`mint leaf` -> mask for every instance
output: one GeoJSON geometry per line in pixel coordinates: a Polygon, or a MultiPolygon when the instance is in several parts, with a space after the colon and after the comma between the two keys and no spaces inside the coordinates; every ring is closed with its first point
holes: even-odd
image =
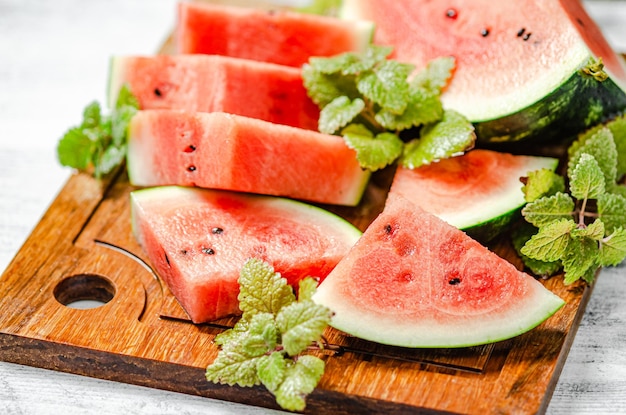
{"type": "Polygon", "coordinates": [[[78,169],[79,170],[85,170],[90,166],[92,149],[92,140],[84,133],[82,128],[78,127],[74,127],[67,131],[63,137],[60,140],[57,146],[57,153],[58,159],[61,165],[78,169]]]}
{"type": "Polygon", "coordinates": [[[425,124],[435,123],[441,119],[443,115],[443,108],[438,94],[422,89],[413,89],[410,91],[408,104],[403,112],[399,114],[384,107],[374,115],[376,120],[383,128],[391,130],[405,130],[425,124]]]}
{"type": "Polygon", "coordinates": [[[275,393],[275,392],[283,382],[287,374],[288,361],[286,360],[281,352],[275,351],[268,355],[262,356],[257,363],[257,370],[258,376],[261,382],[270,392],[275,393]]]}
{"type": "Polygon", "coordinates": [[[514,248],[522,260],[525,266],[535,275],[543,277],[548,277],[554,275],[560,270],[562,266],[560,261],[543,261],[535,259],[523,254],[521,250],[525,243],[537,232],[537,228],[526,222],[522,222],[512,230],[512,243],[514,248]]]}
{"type": "Polygon", "coordinates": [[[606,186],[603,173],[595,158],[591,155],[587,153],[582,153],[578,159],[578,162],[573,169],[570,170],[570,189],[572,196],[580,200],[596,199],[601,195],[605,193],[606,186]]]}
{"type": "Polygon", "coordinates": [[[442,119],[436,123],[427,125],[422,128],[421,138],[412,140],[406,144],[405,148],[400,160],[401,165],[412,169],[448,157],[461,154],[465,151],[473,146],[476,137],[473,126],[466,118],[456,111],[450,110],[445,110],[442,119]]]}
{"type": "Polygon", "coordinates": [[[617,228],[608,236],[601,241],[598,261],[600,266],[614,266],[620,264],[626,257],[626,230],[622,228],[617,228]]]}
{"type": "Polygon", "coordinates": [[[571,155],[568,162],[568,176],[572,177],[572,171],[579,162],[584,153],[590,155],[597,161],[599,167],[603,173],[606,184],[615,183],[617,176],[617,168],[618,158],[616,146],[611,131],[607,128],[601,128],[592,135],[583,141],[571,146],[572,150],[567,153],[571,155]]]}
{"type": "Polygon", "coordinates": [[[282,335],[282,340],[283,346],[288,355],[293,356],[301,353],[309,346],[321,337],[325,328],[329,325],[332,315],[331,311],[327,308],[317,304],[310,300],[303,300],[289,305],[283,308],[276,316],[276,323],[282,335]]]}
{"type": "Polygon", "coordinates": [[[307,277],[299,281],[298,292],[298,301],[311,300],[313,295],[315,292],[319,283],[317,280],[311,277],[307,277]]]}
{"type": "Polygon", "coordinates": [[[320,112],[319,125],[319,131],[328,134],[333,134],[335,133],[350,123],[362,112],[365,107],[363,99],[357,98],[352,101],[346,96],[339,96],[326,105],[320,112]]]}
{"type": "Polygon", "coordinates": [[[265,354],[275,349],[278,342],[278,330],[272,313],[259,313],[253,315],[250,319],[247,335],[241,337],[242,346],[247,355],[257,357],[265,354]]]}
{"type": "Polygon", "coordinates": [[[618,228],[626,228],[626,197],[616,194],[608,193],[600,196],[597,201],[597,208],[598,214],[604,223],[607,230],[610,232],[618,228]]]}
{"type": "Polygon", "coordinates": [[[577,238],[589,238],[596,241],[599,241],[604,238],[605,232],[605,228],[604,223],[599,219],[597,219],[589,225],[580,227],[580,226],[572,231],[572,237],[577,238]]]}
{"type": "Polygon", "coordinates": [[[260,380],[257,374],[257,362],[260,356],[252,356],[245,352],[242,343],[229,343],[224,345],[211,365],[207,367],[205,374],[207,380],[216,383],[232,385],[238,385],[244,387],[250,387],[260,384],[260,380]]]}
{"type": "Polygon", "coordinates": [[[538,227],[544,226],[556,221],[564,219],[572,219],[575,207],[575,203],[569,194],[559,192],[552,196],[541,198],[525,205],[522,210],[523,217],[530,223],[538,227]]]}
{"type": "Polygon", "coordinates": [[[454,57],[449,56],[437,58],[429,62],[424,70],[420,71],[411,81],[411,86],[440,93],[444,87],[448,84],[452,76],[456,63],[454,57]]]}
{"type": "Polygon", "coordinates": [[[550,169],[546,168],[543,168],[538,170],[529,172],[522,188],[526,202],[532,202],[544,197],[552,196],[556,194],[565,192],[565,182],[564,177],[550,169]]]}
{"type": "Polygon", "coordinates": [[[409,86],[407,82],[408,76],[414,68],[412,65],[400,63],[392,60],[386,60],[376,68],[362,72],[357,75],[356,84],[358,91],[367,99],[394,113],[399,114],[404,111],[409,101],[409,86]]]}
{"type": "Polygon", "coordinates": [[[374,137],[370,131],[364,126],[360,124],[352,124],[342,131],[343,137],[347,145],[356,151],[358,160],[361,166],[372,171],[376,171],[385,167],[393,163],[403,152],[404,144],[397,135],[387,132],[381,133],[374,137]]]}
{"type": "Polygon", "coordinates": [[[275,392],[277,402],[282,408],[293,411],[300,411],[304,410],[306,404],[305,397],[313,391],[319,382],[324,371],[325,365],[324,361],[315,356],[305,355],[297,359],[294,364],[289,365],[287,369],[285,379],[280,386],[275,392]]]}
{"type": "Polygon", "coordinates": [[[563,260],[563,267],[565,272],[564,283],[568,285],[582,278],[588,281],[592,278],[598,268],[595,261],[598,255],[598,246],[597,242],[589,238],[574,238],[569,241],[570,245],[563,260]]]}
{"type": "Polygon", "coordinates": [[[238,296],[239,304],[244,316],[248,314],[265,313],[277,314],[281,308],[295,301],[295,296],[292,289],[284,278],[274,271],[273,267],[265,262],[257,259],[251,259],[246,262],[241,270],[239,279],[240,291],[238,296]]]}
{"type": "Polygon", "coordinates": [[[560,260],[566,256],[568,245],[571,239],[571,231],[576,228],[576,223],[570,219],[560,219],[539,228],[537,234],[533,235],[521,250],[523,254],[535,259],[548,262],[560,260]]]}

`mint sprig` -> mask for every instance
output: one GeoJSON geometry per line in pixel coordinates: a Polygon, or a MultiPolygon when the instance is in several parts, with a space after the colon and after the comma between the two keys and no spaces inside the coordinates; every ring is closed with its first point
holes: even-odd
{"type": "Polygon", "coordinates": [[[239,277],[240,292],[238,297],[243,315],[234,327],[216,336],[215,341],[221,348],[214,362],[207,367],[206,378],[210,382],[247,387],[263,384],[275,397],[278,404],[285,410],[300,411],[306,407],[306,396],[313,391],[324,373],[325,362],[317,356],[302,354],[314,344],[321,348],[321,338],[332,317],[332,312],[327,308],[313,302],[311,298],[318,283],[310,276],[300,281],[297,297],[284,278],[268,264],[258,259],[250,259],[244,264],[239,277]]]}
{"type": "Polygon", "coordinates": [[[138,100],[130,91],[127,86],[122,86],[116,104],[109,115],[103,114],[99,103],[94,101],[86,106],[83,112],[83,120],[79,125],[69,129],[59,141],[57,147],[57,157],[61,165],[89,173],[98,179],[111,172],[117,167],[123,163],[126,155],[126,132],[131,119],[139,108],[138,100]]]}
{"type": "Polygon", "coordinates": [[[361,167],[374,171],[396,162],[406,167],[413,168],[444,158],[460,154],[473,146],[476,138],[472,124],[461,114],[443,108],[440,98],[441,93],[451,78],[455,65],[453,57],[444,57],[433,60],[422,70],[416,73],[414,65],[400,62],[389,58],[392,52],[392,47],[371,45],[364,53],[347,52],[333,57],[313,57],[303,68],[303,81],[311,99],[320,107],[319,130],[324,133],[342,135],[347,144],[355,150],[361,167]]]}
{"type": "Polygon", "coordinates": [[[565,284],[570,284],[580,279],[591,283],[600,267],[617,265],[626,258],[626,197],[619,180],[623,174],[617,142],[610,128],[605,125],[582,135],[568,148],[567,190],[562,182],[545,172],[535,173],[527,178],[524,189],[528,203],[522,210],[522,214],[528,223],[536,227],[536,232],[523,244],[516,242],[522,257],[530,268],[553,272],[563,268],[565,284]]]}

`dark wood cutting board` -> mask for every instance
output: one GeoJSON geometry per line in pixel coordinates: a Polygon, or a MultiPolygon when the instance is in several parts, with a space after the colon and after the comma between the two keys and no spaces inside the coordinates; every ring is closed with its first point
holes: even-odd
{"type": "MultiPolygon", "coordinates": [[[[234,324],[234,319],[225,319],[210,324],[194,325],[168,290],[148,268],[112,245],[146,260],[132,234],[130,220],[129,193],[132,189],[124,172],[120,171],[102,182],[83,174],[72,175],[10,264],[0,279],[0,360],[88,376],[277,409],[273,396],[263,388],[243,388],[212,384],[205,380],[204,371],[217,355],[218,349],[213,343],[214,336],[234,324]],[[78,309],[64,305],[82,299],[98,300],[106,304],[96,308],[78,309]]],[[[542,282],[568,303],[543,324],[525,334],[510,340],[484,346],[455,349],[408,349],[379,345],[347,336],[333,329],[326,331],[330,346],[319,354],[326,360],[326,371],[318,387],[308,398],[306,412],[311,414],[422,413],[503,414],[532,414],[545,412],[592,289],[581,283],[565,287],[560,276],[542,282]]],[[[354,208],[325,207],[346,218],[363,230],[382,209],[391,175],[385,172],[374,176],[360,205],[354,208]]],[[[498,241],[490,248],[519,267],[521,263],[507,243],[498,241]]],[[[166,53],[172,48],[170,38],[160,52],[166,53]]]]}

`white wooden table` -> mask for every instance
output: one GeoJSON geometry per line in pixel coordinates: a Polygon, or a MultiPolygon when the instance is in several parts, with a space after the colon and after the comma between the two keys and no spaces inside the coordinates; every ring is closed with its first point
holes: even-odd
{"type": "MultiPolygon", "coordinates": [[[[95,99],[104,103],[109,59],[113,54],[149,54],[155,52],[174,24],[175,0],[0,0],[0,271],[6,267],[71,173],[58,165],[54,154],[57,140],[69,126],[79,122],[83,106],[95,99]]],[[[96,414],[265,414],[279,412],[185,395],[0,362],[0,413],[17,414],[96,414]]],[[[548,414],[605,414],[626,413],[626,265],[602,271],[548,409],[548,414]]],[[[626,51],[626,3],[614,1],[587,1],[588,9],[601,25],[610,41],[619,50],[626,51]]]]}

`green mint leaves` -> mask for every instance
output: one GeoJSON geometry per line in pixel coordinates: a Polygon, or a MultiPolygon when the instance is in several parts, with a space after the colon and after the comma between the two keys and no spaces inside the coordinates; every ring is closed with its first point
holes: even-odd
{"type": "Polygon", "coordinates": [[[61,165],[90,173],[98,179],[111,172],[124,161],[126,154],[126,131],[131,118],[139,108],[138,101],[125,85],[120,91],[115,107],[108,116],[103,115],[100,106],[97,102],[93,102],[86,106],[83,113],[83,120],[81,124],[68,130],[60,140],[57,146],[57,157],[61,165]]]}
{"type": "Polygon", "coordinates": [[[580,136],[568,149],[567,177],[570,191],[566,194],[564,181],[555,173],[543,171],[535,172],[526,179],[524,190],[528,204],[523,208],[522,213],[527,222],[533,225],[536,231],[523,245],[518,241],[517,245],[527,266],[534,271],[552,273],[562,268],[565,274],[565,283],[570,284],[580,279],[591,283],[600,267],[617,265],[626,258],[626,193],[623,185],[618,184],[618,179],[624,175],[623,153],[618,151],[626,139],[623,135],[613,135],[612,130],[619,131],[618,127],[623,125],[624,119],[619,119],[607,125],[595,128],[580,136]]]}
{"type": "Polygon", "coordinates": [[[221,348],[215,361],[206,368],[206,379],[212,382],[247,387],[262,384],[276,397],[276,401],[282,408],[293,411],[302,411],[306,406],[305,398],[316,387],[325,369],[325,362],[316,356],[303,354],[310,346],[316,344],[321,347],[320,340],[333,314],[328,308],[314,303],[311,298],[318,284],[313,278],[305,278],[300,283],[297,297],[285,280],[268,264],[255,258],[245,262],[239,277],[240,290],[239,299],[242,317],[233,328],[216,336],[215,341],[221,348]]]}
{"type": "Polygon", "coordinates": [[[390,47],[371,45],[363,54],[350,52],[331,57],[313,57],[303,68],[303,81],[310,97],[320,108],[319,130],[324,133],[342,135],[347,144],[356,151],[358,161],[363,168],[376,171],[397,161],[404,166],[414,168],[444,158],[460,154],[474,145],[475,135],[473,125],[459,113],[444,109],[440,100],[441,91],[449,83],[455,64],[453,57],[445,57],[434,60],[423,70],[415,74],[415,68],[412,64],[401,63],[388,58],[392,51],[390,47]]]}

